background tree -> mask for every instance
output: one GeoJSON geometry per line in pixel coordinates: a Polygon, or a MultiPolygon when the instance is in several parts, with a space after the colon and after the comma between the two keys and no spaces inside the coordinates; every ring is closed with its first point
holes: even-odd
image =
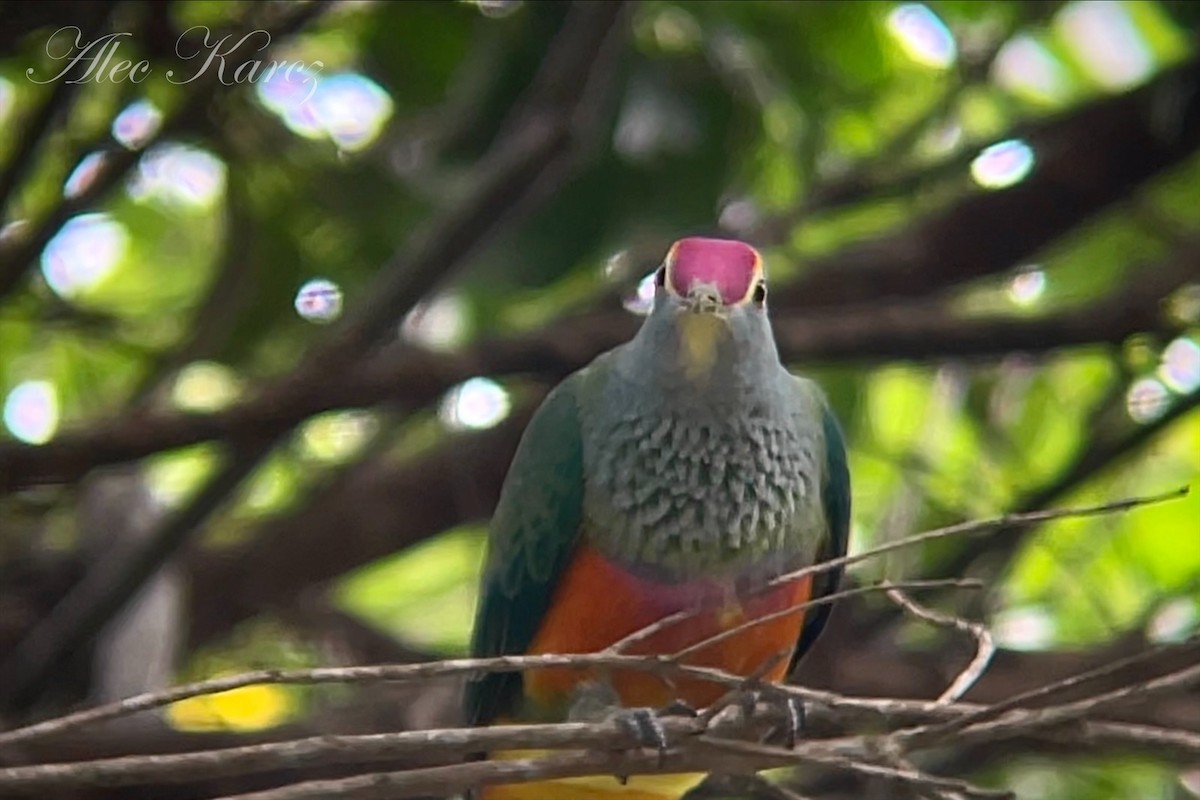
{"type": "MultiPolygon", "coordinates": [[[[1196,5],[1184,2],[613,2],[269,3],[9,2],[0,3],[0,386],[5,401],[0,458],[0,719],[9,727],[183,680],[255,667],[431,660],[464,652],[486,520],[524,421],[547,387],[635,330],[647,296],[641,283],[673,239],[691,232],[745,237],[768,256],[777,339],[788,362],[825,384],[847,430],[855,485],[854,551],[958,520],[1171,491],[1200,476],[1200,66],[1195,59],[1196,5]]],[[[973,577],[986,589],[927,591],[922,602],[986,624],[1001,649],[965,700],[991,704],[1132,655],[1136,660],[1088,689],[1143,686],[1200,656],[1200,498],[1190,497],[1129,512],[938,539],[853,566],[852,582],[973,577]]],[[[414,687],[254,687],[177,703],[167,710],[0,749],[8,766],[198,749],[324,733],[454,726],[457,684],[450,679],[414,687]]],[[[1057,746],[1019,737],[940,748],[921,767],[1038,799],[1200,796],[1200,697],[1176,684],[1105,709],[1105,719],[1169,727],[1184,736],[1168,748],[1065,736],[1057,746]]],[[[878,592],[845,600],[797,681],[850,696],[933,699],[971,658],[972,639],[916,621],[878,592]]],[[[213,797],[354,769],[292,766],[254,774],[77,790],[79,797],[213,797]]],[[[895,786],[834,768],[786,778],[809,798],[894,797],[895,786]]]]}

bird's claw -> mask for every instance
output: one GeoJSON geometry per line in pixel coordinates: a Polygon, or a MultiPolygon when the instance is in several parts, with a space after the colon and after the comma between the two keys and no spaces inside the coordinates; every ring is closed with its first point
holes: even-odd
{"type": "MultiPolygon", "coordinates": [[[[658,764],[660,768],[664,765],[668,748],[666,732],[660,721],[662,717],[676,717],[697,718],[700,714],[694,707],[682,700],[674,700],[657,710],[644,707],[619,709],[614,714],[617,723],[631,733],[641,746],[655,749],[658,754],[658,764]]],[[[624,785],[628,776],[618,776],[618,780],[624,785]]]]}
{"type": "Polygon", "coordinates": [[[631,733],[642,747],[654,748],[659,754],[659,767],[663,765],[668,747],[665,729],[659,720],[664,717],[682,717],[695,718],[699,716],[698,710],[682,700],[674,700],[657,710],[644,707],[619,709],[614,714],[617,723],[631,733]]]}
{"type": "MultiPolygon", "coordinates": [[[[786,749],[794,749],[798,739],[806,727],[806,712],[802,701],[792,696],[788,695],[781,698],[776,695],[765,699],[769,704],[777,706],[782,719],[781,723],[772,728],[766,736],[766,742],[777,742],[781,736],[786,749]]],[[[735,702],[742,713],[742,719],[749,723],[755,717],[757,704],[764,700],[762,692],[754,690],[746,690],[739,695],[735,702]]]]}
{"type": "Polygon", "coordinates": [[[800,699],[790,696],[786,696],[782,703],[785,721],[772,732],[774,736],[782,732],[786,749],[794,749],[797,743],[797,739],[806,727],[806,713],[804,704],[800,699]]]}
{"type": "Polygon", "coordinates": [[[671,716],[680,717],[695,718],[699,717],[699,712],[692,706],[683,700],[675,699],[657,711],[657,716],[662,717],[667,717],[671,716]]]}
{"type": "Polygon", "coordinates": [[[659,766],[664,763],[668,747],[665,731],[654,709],[641,707],[622,709],[616,712],[615,719],[618,725],[626,729],[636,740],[640,746],[657,749],[659,766]]]}

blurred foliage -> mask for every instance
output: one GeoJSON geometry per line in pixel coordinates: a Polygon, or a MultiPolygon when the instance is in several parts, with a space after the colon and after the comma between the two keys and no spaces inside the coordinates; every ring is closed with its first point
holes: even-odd
{"type": "MultiPolygon", "coordinates": [[[[1016,126],[1136,85],[1191,54],[1195,3],[930,2],[928,7],[884,2],[650,2],[638,6],[618,107],[599,153],[534,219],[510,230],[443,293],[444,314],[405,323],[406,334],[428,344],[531,329],[611,287],[603,267],[614,254],[693,231],[749,227],[777,213],[791,216],[786,237],[765,248],[774,279],[783,284],[803,274],[807,261],[867,237],[894,231],[972,191],[970,159],[1016,126]],[[794,209],[839,179],[860,175],[905,188],[840,208],[794,209]],[[925,28],[898,34],[901,10],[924,9],[925,28]]],[[[343,3],[289,43],[283,58],[321,64],[320,81],[349,76],[387,101],[368,108],[361,94],[329,99],[328,114],[381,131],[366,147],[338,146],[338,130],[272,109],[265,82],[223,95],[209,126],[161,141],[123,187],[94,209],[119,231],[111,262],[96,266],[103,243],[85,239],[63,258],[83,263],[74,288],[55,287],[52,259],[0,308],[0,396],[32,380],[51,384],[58,412],[49,428],[81,428],[122,410],[148,386],[167,385],[152,401],[199,413],[227,408],[267,378],[284,373],[328,331],[319,316],[296,314],[297,292],[313,277],[331,280],[348,310],[361,303],[391,252],[436,209],[460,196],[472,165],[536,69],[565,9],[550,3],[343,3]]],[[[1090,442],[1105,408],[1124,414],[1126,393],[1135,380],[1160,375],[1166,341],[1138,340],[1122,348],[1092,347],[983,363],[796,364],[824,383],[847,429],[855,487],[854,549],[952,520],[1000,514],[1055,480],[1090,442]]],[[[1119,516],[1054,522],[1027,540],[990,591],[988,610],[1003,645],[1024,649],[1073,648],[1109,641],[1133,629],[1176,640],[1200,625],[1200,490],[1187,499],[1119,516]]],[[[356,570],[333,587],[338,606],[411,646],[441,654],[463,653],[484,539],[474,523],[356,570]]],[[[1038,318],[1129,289],[1142,267],[1171,251],[1161,230],[1121,208],[1064,237],[1020,273],[969,283],[952,297],[959,313],[1038,318]]],[[[261,469],[205,537],[210,547],[229,545],[304,501],[305,494],[382,436],[397,460],[444,440],[447,428],[484,426],[444,408],[438,422],[422,414],[400,424],[376,411],[335,412],[307,422],[261,469]]],[[[59,202],[80,156],[99,149],[118,110],[147,99],[169,116],[188,91],[155,69],[143,84],[90,83],[64,123],[48,134],[3,221],[35,220],[59,202]]],[[[1058,500],[1080,504],[1200,484],[1200,419],[1194,411],[1143,448],[1058,500]]],[[[1024,761],[996,778],[1028,798],[1171,797],[1176,777],[1161,768],[1122,763],[1087,764],[1071,770],[1024,761]]],[[[174,707],[180,726],[246,728],[275,723],[304,707],[292,690],[256,687],[174,707]]],[[[312,663],[314,654],[270,624],[196,656],[186,675],[209,675],[250,666],[312,663]]],[[[0,61],[0,127],[11,131],[45,101],[52,87],[27,81],[24,70],[54,74],[42,29],[0,61]]],[[[159,500],[181,504],[210,472],[220,446],[205,444],[153,457],[148,477],[159,500]]],[[[1142,193],[1153,219],[1195,232],[1200,201],[1200,164],[1193,160],[1142,193]]],[[[221,26],[243,19],[248,3],[172,3],[176,26],[221,26]]],[[[854,568],[861,579],[912,574],[945,558],[949,543],[854,568]]],[[[147,8],[134,5],[114,25],[141,26],[147,8]]],[[[0,165],[12,158],[18,139],[2,135],[0,165]]],[[[1164,403],[1181,402],[1186,390],[1165,384],[1164,403]]],[[[137,38],[121,46],[136,58],[137,38]]]]}

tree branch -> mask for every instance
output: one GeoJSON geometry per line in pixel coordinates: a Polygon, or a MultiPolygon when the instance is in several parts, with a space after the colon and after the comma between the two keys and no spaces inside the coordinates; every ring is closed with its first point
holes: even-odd
{"type": "MultiPolygon", "coordinates": [[[[991,796],[959,780],[881,766],[874,761],[881,752],[905,753],[938,745],[936,740],[917,740],[902,729],[880,735],[807,738],[791,751],[729,739],[746,733],[744,716],[663,717],[662,725],[673,746],[662,764],[653,754],[603,752],[615,750],[633,751],[639,745],[628,729],[616,721],[462,728],[354,736],[318,736],[282,742],[163,756],[132,756],[69,764],[48,764],[0,769],[0,790],[41,790],[70,787],[135,785],[146,781],[187,782],[201,777],[234,776],[265,771],[300,761],[309,765],[363,765],[416,755],[428,760],[451,760],[479,751],[590,749],[588,754],[550,754],[531,759],[489,761],[491,766],[452,764],[374,775],[294,785],[248,796],[267,798],[308,797],[319,789],[338,796],[365,797],[372,780],[387,785],[397,798],[432,791],[444,792],[487,783],[504,783],[574,775],[709,771],[722,765],[742,771],[802,763],[820,764],[924,788],[958,792],[971,796],[991,796]],[[738,756],[722,760],[719,751],[738,756]]],[[[993,741],[1018,735],[1101,742],[1107,745],[1165,746],[1185,757],[1200,756],[1200,733],[1149,726],[1088,720],[1076,728],[1062,728],[1062,724],[1092,716],[1115,703],[1181,689],[1200,681],[1200,666],[1192,666],[1148,682],[1042,709],[1013,709],[997,720],[968,725],[954,741],[993,741]]],[[[500,668],[528,669],[553,664],[579,667],[598,664],[659,671],[665,665],[658,657],[589,656],[578,655],[463,660],[417,665],[269,672],[205,682],[207,693],[251,683],[406,680],[500,668]]],[[[972,704],[847,698],[834,695],[822,699],[836,717],[839,710],[871,708],[890,714],[901,708],[907,714],[955,720],[977,715],[988,707],[972,704]]],[[[735,686],[742,678],[712,669],[680,666],[678,670],[735,686]]],[[[779,710],[766,705],[752,717],[761,724],[779,710]]],[[[168,691],[178,697],[193,696],[198,684],[168,691]]],[[[781,691],[796,695],[795,687],[781,687],[781,691]]]]}
{"type": "MultiPolygon", "coordinates": [[[[262,683],[289,683],[342,682],[348,680],[412,680],[465,673],[510,671],[539,666],[613,666],[655,671],[675,671],[695,677],[718,675],[713,680],[728,682],[717,671],[679,663],[679,654],[648,657],[625,656],[613,651],[599,654],[568,656],[565,663],[560,656],[540,657],[534,656],[460,660],[404,666],[290,671],[265,670],[227,678],[220,678],[135,697],[127,700],[1,733],[0,746],[64,731],[74,727],[161,707],[182,699],[262,683]]],[[[948,537],[977,533],[1006,525],[1031,525],[1051,519],[1087,517],[1124,511],[1141,506],[1180,498],[1188,492],[1185,488],[1168,493],[1070,509],[1040,511],[954,525],[917,534],[857,553],[829,560],[785,574],[768,583],[763,590],[836,568],[863,561],[894,550],[948,537]]],[[[789,687],[806,699],[821,701],[830,695],[789,687]]],[[[671,615],[665,619],[675,620],[679,615],[671,615]]],[[[696,614],[695,610],[681,613],[696,614]]]]}
{"type": "MultiPolygon", "coordinates": [[[[639,320],[627,313],[601,310],[558,321],[531,335],[482,340],[455,354],[437,353],[413,346],[395,346],[369,359],[355,362],[337,382],[315,373],[265,386],[229,409],[206,414],[171,411],[152,412],[94,422],[86,429],[62,434],[39,447],[16,442],[0,442],[0,494],[32,485],[75,481],[95,467],[136,459],[162,451],[213,440],[238,442],[288,428],[318,413],[338,409],[366,407],[385,402],[403,412],[427,407],[458,383],[478,375],[501,377],[532,373],[550,382],[561,378],[634,335],[639,320]]],[[[788,362],[855,361],[894,358],[922,360],[952,357],[995,357],[1015,351],[1038,352],[1084,344],[1120,344],[1136,333],[1174,331],[1161,309],[1163,297],[1200,273],[1200,243],[1190,242],[1129,292],[1077,309],[1036,317],[964,317],[950,313],[942,302],[892,303],[861,311],[802,314],[787,306],[776,308],[774,328],[782,359],[788,362]]]]}
{"type": "Polygon", "coordinates": [[[890,599],[909,613],[918,618],[942,627],[950,627],[970,634],[977,641],[977,652],[965,668],[957,675],[955,679],[937,699],[938,703],[949,703],[961,699],[979,679],[990,663],[996,649],[991,635],[986,626],[932,610],[920,605],[907,596],[900,586],[888,586],[886,593],[890,599]]]}

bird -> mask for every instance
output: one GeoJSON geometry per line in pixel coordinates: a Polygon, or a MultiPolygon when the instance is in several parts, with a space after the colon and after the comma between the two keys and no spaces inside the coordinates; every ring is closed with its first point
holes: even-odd
{"type": "MultiPolygon", "coordinates": [[[[676,240],[654,273],[654,303],[632,339],[598,356],[548,392],[522,434],[491,520],[470,649],[473,657],[597,652],[675,613],[682,618],[629,645],[628,654],[673,654],[740,625],[738,632],[691,650],[682,662],[774,682],[783,682],[825,627],[832,605],[825,603],[780,613],[835,592],[843,574],[840,567],[810,573],[799,580],[771,583],[778,576],[846,555],[850,523],[851,489],[843,431],[821,386],[783,366],[768,317],[766,268],[759,250],[741,240],[695,236],[676,240]],[[747,621],[767,615],[773,618],[749,627],[747,621]]],[[[614,712],[640,709],[639,730],[646,732],[646,709],[706,707],[724,696],[729,686],[690,677],[669,682],[647,671],[541,668],[519,673],[489,673],[469,679],[463,696],[467,723],[477,726],[512,720],[547,721],[588,718],[582,710],[601,696],[614,712]]],[[[638,799],[678,797],[695,779],[672,784],[655,775],[620,782],[612,776],[485,789],[486,800],[567,800],[615,795],[638,799]]]]}

